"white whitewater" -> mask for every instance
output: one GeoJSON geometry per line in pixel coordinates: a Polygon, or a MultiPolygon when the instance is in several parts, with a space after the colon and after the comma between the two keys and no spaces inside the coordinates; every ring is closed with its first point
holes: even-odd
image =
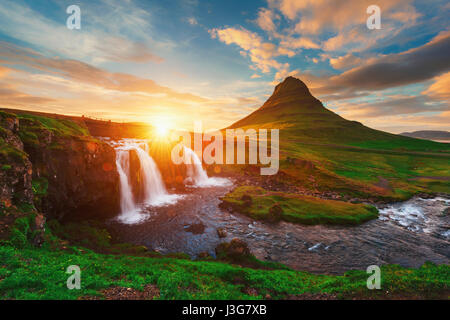
{"type": "Polygon", "coordinates": [[[186,183],[190,184],[195,187],[202,187],[225,186],[230,185],[231,181],[225,178],[209,177],[206,172],[202,167],[202,163],[197,154],[190,148],[184,147],[184,157],[183,161],[186,165],[187,169],[187,177],[185,180],[186,183]]]}
{"type": "Polygon", "coordinates": [[[168,194],[161,176],[156,164],[152,158],[148,153],[148,144],[144,141],[125,139],[115,144],[116,154],[116,164],[120,180],[120,199],[121,213],[118,218],[122,222],[128,224],[138,223],[146,219],[149,215],[145,213],[141,210],[147,206],[159,206],[173,203],[181,196],[168,194]],[[130,153],[131,149],[135,151],[140,163],[140,167],[142,180],[142,185],[144,196],[144,202],[139,204],[135,201],[132,191],[130,176],[130,153]]]}
{"type": "Polygon", "coordinates": [[[444,210],[450,206],[450,198],[437,197],[429,199],[425,199],[418,197],[414,197],[404,202],[396,203],[385,206],[379,209],[380,214],[379,219],[385,221],[389,221],[402,227],[414,232],[432,234],[445,239],[450,240],[450,230],[448,226],[448,217],[443,214],[444,210]]]}

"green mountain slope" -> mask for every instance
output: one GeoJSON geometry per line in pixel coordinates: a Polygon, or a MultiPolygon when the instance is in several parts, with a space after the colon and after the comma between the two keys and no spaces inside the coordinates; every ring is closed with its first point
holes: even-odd
{"type": "MultiPolygon", "coordinates": [[[[347,120],[325,108],[319,100],[312,96],[307,87],[301,80],[289,76],[276,87],[271,97],[257,110],[228,128],[280,129],[280,171],[274,179],[281,183],[289,184],[316,194],[331,192],[343,199],[354,197],[372,197],[396,200],[405,199],[418,192],[443,192],[450,193],[450,144],[417,139],[393,134],[369,128],[358,122],[347,120]]],[[[258,172],[243,168],[243,173],[258,172]]],[[[232,173],[237,168],[229,168],[232,173]]]]}
{"type": "Polygon", "coordinates": [[[313,143],[340,144],[382,149],[393,149],[419,151],[450,151],[450,144],[445,144],[406,137],[369,128],[356,121],[350,121],[325,108],[321,102],[312,95],[306,85],[300,80],[293,77],[288,77],[281,83],[277,85],[271,97],[258,109],[246,117],[233,124],[228,128],[280,128],[280,140],[313,143]]]}

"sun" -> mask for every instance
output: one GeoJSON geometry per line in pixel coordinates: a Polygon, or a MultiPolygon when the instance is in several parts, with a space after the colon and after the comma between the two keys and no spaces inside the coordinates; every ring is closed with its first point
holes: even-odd
{"type": "Polygon", "coordinates": [[[155,129],[156,134],[160,137],[164,137],[168,135],[169,129],[168,124],[162,121],[161,121],[154,125],[156,130],[155,129]]]}

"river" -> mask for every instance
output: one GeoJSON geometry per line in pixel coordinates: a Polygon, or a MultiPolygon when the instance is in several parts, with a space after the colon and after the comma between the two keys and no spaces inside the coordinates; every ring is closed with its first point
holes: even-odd
{"type": "Polygon", "coordinates": [[[120,240],[146,246],[161,253],[184,252],[195,258],[199,253],[206,252],[213,256],[215,247],[221,242],[239,238],[245,241],[254,255],[259,259],[280,262],[292,268],[316,273],[341,274],[351,269],[366,269],[369,265],[398,264],[407,267],[418,267],[427,261],[448,264],[450,259],[449,216],[442,216],[443,210],[449,206],[450,200],[442,197],[431,199],[413,198],[406,202],[380,208],[380,217],[358,226],[308,226],[282,222],[274,225],[252,220],[246,216],[219,209],[220,198],[234,187],[230,185],[221,187],[192,188],[174,204],[160,207],[149,206],[144,210],[148,215],[148,219],[138,224],[123,224],[116,220],[109,222],[108,226],[111,232],[120,240]],[[226,238],[219,238],[216,228],[223,228],[226,232],[226,238]]]}

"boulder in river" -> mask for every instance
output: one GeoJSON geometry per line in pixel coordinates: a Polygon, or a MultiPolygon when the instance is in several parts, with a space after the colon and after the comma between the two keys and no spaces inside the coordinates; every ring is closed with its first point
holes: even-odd
{"type": "Polygon", "coordinates": [[[225,238],[227,235],[227,233],[225,229],[223,228],[217,228],[217,233],[220,239],[221,238],[225,238]]]}
{"type": "Polygon", "coordinates": [[[248,247],[247,243],[240,239],[234,238],[228,243],[221,243],[215,250],[218,258],[222,258],[229,259],[233,261],[238,261],[242,259],[251,255],[250,251],[248,247]]]}

